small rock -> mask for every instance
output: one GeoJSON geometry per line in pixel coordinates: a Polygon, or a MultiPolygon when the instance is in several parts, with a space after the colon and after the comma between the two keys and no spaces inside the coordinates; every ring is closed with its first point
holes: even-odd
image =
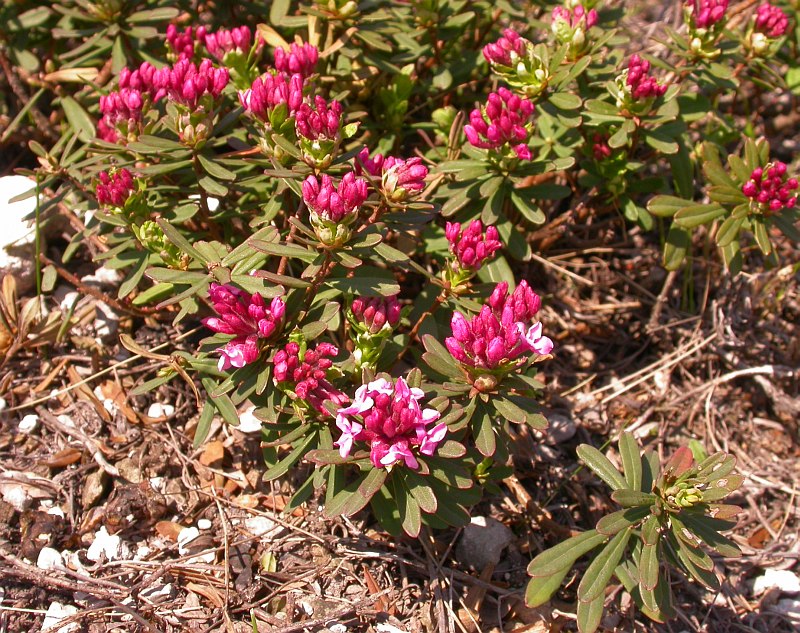
{"type": "Polygon", "coordinates": [[[100,498],[104,496],[109,479],[108,475],[103,469],[99,469],[90,474],[86,479],[83,488],[81,498],[83,508],[86,509],[94,505],[100,498]]]}
{"type": "Polygon", "coordinates": [[[197,521],[197,525],[198,529],[202,530],[206,530],[211,528],[212,527],[212,523],[210,520],[206,519],[201,519],[197,521]]]}
{"type": "Polygon", "coordinates": [[[115,287],[122,279],[122,275],[116,270],[102,266],[97,269],[93,275],[88,275],[81,278],[81,280],[84,284],[104,287],[115,287]]]}
{"type": "Polygon", "coordinates": [[[114,464],[122,478],[130,482],[136,484],[140,483],[143,479],[141,469],[138,461],[130,457],[126,457],[114,464]]]}
{"type": "Polygon", "coordinates": [[[3,220],[3,230],[0,234],[0,278],[10,273],[17,282],[17,289],[20,294],[24,294],[33,287],[34,268],[34,246],[35,232],[30,223],[22,219],[35,211],[36,205],[36,195],[11,203],[10,200],[16,197],[35,190],[35,182],[24,176],[13,175],[0,177],[0,216],[3,220]]]}
{"type": "Polygon", "coordinates": [[[58,602],[52,602],[48,608],[42,627],[42,631],[54,630],[57,633],[70,633],[74,631],[78,631],[80,626],[78,622],[71,622],[63,626],[59,626],[61,621],[74,615],[78,612],[78,608],[73,605],[64,605],[58,602]]]}
{"type": "Polygon", "coordinates": [[[95,534],[95,538],[88,550],[85,557],[95,562],[99,561],[104,557],[109,561],[127,558],[130,553],[128,546],[118,535],[109,535],[104,525],[95,534]]]}
{"type": "Polygon", "coordinates": [[[239,432],[246,433],[260,433],[262,428],[262,421],[258,419],[254,416],[255,406],[251,406],[241,413],[239,415],[239,425],[236,427],[239,432]]]}
{"type": "Polygon", "coordinates": [[[115,336],[118,330],[119,324],[119,316],[107,305],[100,301],[95,302],[96,309],[96,317],[93,324],[96,336],[100,339],[109,338],[115,336]]]}
{"type": "Polygon", "coordinates": [[[267,538],[273,538],[284,529],[275,522],[266,516],[252,516],[245,519],[244,524],[245,529],[253,536],[267,538]]]}
{"type": "Polygon", "coordinates": [[[65,313],[72,309],[81,296],[78,292],[71,287],[64,285],[59,285],[53,293],[54,300],[58,302],[59,308],[65,313]]]}
{"type": "Polygon", "coordinates": [[[45,570],[56,569],[63,569],[64,567],[62,555],[58,550],[50,547],[45,547],[40,550],[37,560],[36,566],[41,569],[45,570]]]}
{"type": "Polygon", "coordinates": [[[185,555],[189,553],[188,543],[189,543],[195,539],[200,535],[199,530],[195,527],[186,527],[182,529],[178,535],[177,540],[180,555],[185,555]]]}
{"type": "Polygon", "coordinates": [[[7,403],[5,399],[1,398],[0,399],[0,411],[1,411],[7,408],[7,403]]]}
{"type": "Polygon", "coordinates": [[[175,407],[170,404],[153,403],[149,407],[147,413],[148,417],[157,419],[160,418],[167,418],[173,415],[175,411],[175,407]]]}
{"type": "Polygon", "coordinates": [[[502,523],[490,517],[475,516],[471,519],[471,523],[465,529],[456,551],[456,555],[459,561],[478,570],[483,570],[488,564],[495,564],[499,562],[501,553],[513,540],[514,536],[512,531],[502,523]]]}
{"type": "Polygon", "coordinates": [[[23,417],[20,421],[18,425],[18,432],[25,434],[28,434],[32,432],[37,428],[39,420],[39,416],[35,414],[30,414],[23,417]]]}
{"type": "Polygon", "coordinates": [[[775,588],[779,589],[782,593],[791,594],[800,593],[800,578],[793,572],[789,570],[781,570],[767,569],[763,575],[756,578],[753,587],[754,594],[759,595],[770,589],[775,588]]]}

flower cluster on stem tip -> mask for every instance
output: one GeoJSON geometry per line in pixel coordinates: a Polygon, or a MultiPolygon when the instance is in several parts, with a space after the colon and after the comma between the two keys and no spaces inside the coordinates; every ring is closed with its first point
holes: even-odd
{"type": "Polygon", "coordinates": [[[600,133],[595,133],[593,136],[592,153],[596,161],[601,162],[610,157],[613,152],[608,144],[608,137],[600,133]]]}
{"type": "Polygon", "coordinates": [[[106,171],[101,171],[98,176],[99,182],[96,187],[96,197],[99,204],[122,208],[135,189],[134,179],[128,169],[122,168],[110,173],[106,171]]]}
{"type": "Polygon", "coordinates": [[[238,93],[240,103],[245,110],[264,123],[270,123],[270,115],[277,106],[285,105],[287,109],[286,116],[293,116],[303,103],[303,77],[297,73],[288,78],[281,74],[275,75],[268,73],[254,80],[251,87],[238,93]]]}
{"type": "Polygon", "coordinates": [[[485,232],[481,220],[475,219],[462,231],[460,223],[447,222],[445,234],[449,244],[449,248],[455,259],[445,272],[445,279],[449,281],[454,292],[458,292],[458,287],[474,275],[487,259],[491,259],[502,246],[497,228],[493,226],[487,226],[485,232]]]}
{"type": "Polygon", "coordinates": [[[771,38],[777,38],[783,36],[788,29],[788,18],[784,12],[778,7],[767,3],[763,3],[758,7],[755,18],[755,30],[771,38]]]}
{"type": "Polygon", "coordinates": [[[167,44],[177,59],[184,58],[189,59],[193,58],[195,50],[195,43],[194,28],[188,25],[182,32],[173,24],[169,24],[166,31],[167,44]]]}
{"type": "Polygon", "coordinates": [[[354,172],[348,172],[342,178],[336,189],[332,180],[326,173],[319,178],[310,174],[302,184],[303,199],[310,212],[310,220],[318,237],[325,245],[337,245],[346,242],[351,233],[349,226],[355,219],[361,206],[368,197],[368,182],[364,179],[356,176],[354,172]]]}
{"type": "Polygon", "coordinates": [[[116,142],[120,135],[124,138],[138,135],[140,124],[142,120],[144,101],[143,94],[138,90],[127,88],[123,88],[118,91],[111,92],[107,95],[101,96],[99,106],[102,117],[98,127],[98,133],[100,137],[109,142],[116,142]]]}
{"type": "Polygon", "coordinates": [[[298,343],[291,342],[275,354],[273,361],[273,378],[278,383],[292,384],[292,390],[296,397],[307,402],[319,412],[327,413],[323,403],[330,401],[338,406],[348,402],[349,398],[330,383],[327,378],[327,372],[333,365],[331,358],[338,354],[338,348],[330,343],[319,343],[316,348],[303,351],[298,343]]]}
{"type": "Polygon", "coordinates": [[[533,320],[541,305],[540,298],[523,279],[512,294],[508,296],[508,285],[505,281],[497,285],[489,298],[478,314],[469,320],[459,312],[454,312],[451,321],[453,336],[446,339],[445,344],[450,354],[473,374],[488,373],[506,373],[513,370],[520,364],[522,356],[532,352],[538,355],[548,355],[553,349],[553,342],[542,334],[542,324],[533,320]]]}
{"type": "Polygon", "coordinates": [[[324,169],[331,165],[342,139],[342,121],[343,109],[340,103],[334,100],[328,104],[323,97],[316,95],[313,101],[313,107],[308,103],[303,102],[297,110],[295,117],[295,126],[302,153],[303,159],[307,164],[316,169],[324,169]]]}
{"type": "Polygon", "coordinates": [[[299,74],[306,79],[315,72],[316,67],[319,57],[319,53],[318,48],[309,43],[298,44],[292,43],[288,51],[282,48],[276,48],[274,58],[274,66],[280,72],[288,76],[295,74],[299,74]]]}
{"type": "Polygon", "coordinates": [[[350,406],[337,410],[336,425],[343,433],[335,443],[342,457],[348,457],[356,441],[369,443],[371,463],[377,468],[389,468],[402,461],[408,468],[416,469],[420,466],[412,448],[424,455],[432,455],[446,434],[447,428],[443,422],[428,430],[429,425],[439,419],[440,413],[434,409],[422,409],[418,401],[425,396],[421,389],[410,387],[403,378],[399,376],[394,383],[384,378],[379,378],[357,389],[353,402],[350,406]]]}
{"type": "Polygon", "coordinates": [[[164,89],[171,100],[193,111],[199,107],[204,96],[208,95],[213,99],[217,99],[229,81],[229,74],[227,69],[214,67],[210,59],[204,59],[198,66],[186,58],[177,60],[172,68],[167,67],[158,70],[154,73],[153,80],[155,87],[164,89]]]}
{"type": "Polygon", "coordinates": [[[571,9],[559,5],[553,9],[551,21],[551,29],[557,41],[561,44],[569,45],[569,58],[575,59],[584,53],[588,47],[587,36],[587,31],[598,23],[598,15],[595,9],[587,10],[580,4],[571,9]]]}
{"type": "Polygon", "coordinates": [[[498,92],[489,94],[486,105],[482,108],[476,108],[469,114],[470,123],[463,128],[469,143],[478,148],[496,150],[508,144],[519,159],[532,160],[532,153],[526,144],[529,134],[527,127],[533,114],[534,104],[527,99],[521,98],[505,88],[500,88],[498,92]]]}
{"type": "Polygon", "coordinates": [[[549,78],[549,70],[543,59],[536,53],[534,45],[515,31],[511,29],[505,29],[501,38],[496,42],[488,44],[483,48],[483,55],[491,66],[493,71],[515,88],[520,90],[530,97],[535,97],[546,89],[549,78]]]}
{"type": "Polygon", "coordinates": [[[648,74],[651,66],[649,61],[643,59],[638,55],[634,54],[630,58],[627,71],[626,83],[630,88],[630,93],[634,100],[644,100],[659,96],[663,96],[668,86],[659,84],[656,79],[652,77],[648,74]]]}
{"type": "Polygon", "coordinates": [[[268,307],[262,296],[256,293],[250,294],[231,285],[211,283],[209,290],[209,297],[218,316],[203,319],[204,325],[215,332],[230,335],[235,337],[219,350],[221,354],[218,367],[221,372],[232,366],[239,368],[256,360],[260,352],[257,340],[269,338],[276,332],[285,314],[285,303],[280,297],[274,297],[268,307]]]}
{"type": "Polygon", "coordinates": [[[223,29],[212,33],[207,31],[205,27],[202,26],[197,29],[197,39],[203,43],[209,54],[221,62],[224,61],[225,57],[228,53],[235,53],[239,55],[244,55],[248,53],[252,46],[252,34],[250,28],[244,25],[229,30],[223,29]]]}
{"type": "Polygon", "coordinates": [[[401,306],[396,296],[389,297],[358,297],[354,298],[347,313],[348,320],[352,327],[354,344],[353,355],[357,368],[361,369],[367,367],[375,368],[385,345],[386,340],[392,333],[395,326],[399,323],[401,314],[401,306]]]}
{"type": "Polygon", "coordinates": [[[407,159],[398,158],[389,156],[385,158],[382,163],[381,188],[382,192],[387,199],[393,202],[402,202],[416,196],[424,190],[428,169],[422,162],[421,157],[414,157],[407,159]]]}
{"type": "Polygon", "coordinates": [[[723,20],[728,8],[729,0],[686,0],[686,5],[688,13],[690,17],[690,24],[692,30],[701,29],[710,29],[723,20]]]}
{"type": "Polygon", "coordinates": [[[787,166],[782,162],[776,161],[764,168],[758,167],[752,171],[750,179],[742,186],[742,192],[749,198],[763,211],[777,212],[784,208],[788,209],[794,207],[797,201],[797,196],[794,192],[798,189],[798,180],[794,178],[786,178],[787,172],[787,166]]]}

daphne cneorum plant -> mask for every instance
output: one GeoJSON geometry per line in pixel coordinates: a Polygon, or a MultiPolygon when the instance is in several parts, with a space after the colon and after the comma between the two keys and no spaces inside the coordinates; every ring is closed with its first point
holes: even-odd
{"type": "Polygon", "coordinates": [[[526,602],[533,607],[549,601],[579,557],[594,552],[577,588],[577,620],[580,633],[592,633],[598,629],[605,606],[607,587],[616,577],[644,614],[660,623],[675,616],[670,582],[677,576],[689,578],[714,591],[719,590],[720,582],[714,571],[715,563],[707,550],[725,557],[739,557],[741,553],[737,545],[720,533],[734,528],[740,507],[720,502],[740,486],[744,477],[733,473],[736,459],[720,451],[696,463],[689,447],[680,447],[663,466],[654,452],[641,453],[632,433],[622,432],[619,442],[622,474],[606,456],[590,445],[581,444],[577,451],[582,461],[612,489],[611,499],[622,508],[598,520],[596,528],[572,537],[541,553],[530,564],[527,571],[532,577],[526,589],[526,602]]]}

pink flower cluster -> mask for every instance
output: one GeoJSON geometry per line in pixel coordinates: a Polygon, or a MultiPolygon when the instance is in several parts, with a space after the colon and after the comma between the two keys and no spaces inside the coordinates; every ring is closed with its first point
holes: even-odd
{"type": "Polygon", "coordinates": [[[755,30],[766,35],[771,38],[777,38],[783,36],[788,29],[788,18],[784,12],[779,8],[768,3],[762,3],[757,10],[755,20],[755,30]]]}
{"type": "Polygon", "coordinates": [[[384,159],[382,167],[382,174],[381,187],[384,194],[387,198],[395,202],[404,201],[421,193],[425,187],[425,179],[428,174],[428,170],[419,156],[405,159],[389,156],[384,159]]]}
{"type": "Polygon", "coordinates": [[[174,54],[178,59],[185,58],[190,59],[194,56],[195,44],[194,30],[192,26],[187,26],[182,32],[173,24],[169,24],[166,33],[167,44],[174,54]]]}
{"type": "Polygon", "coordinates": [[[797,195],[792,193],[798,189],[798,181],[795,177],[786,179],[787,165],[777,160],[765,169],[760,167],[753,170],[750,179],[743,185],[742,190],[745,195],[771,211],[776,212],[784,208],[792,208],[797,203],[797,195]]]}
{"type": "Polygon", "coordinates": [[[492,226],[486,227],[485,234],[481,221],[476,219],[471,222],[467,228],[462,231],[460,223],[446,222],[446,237],[450,247],[450,251],[456,258],[460,267],[464,269],[478,270],[485,261],[493,257],[494,253],[502,247],[496,227],[492,226]]]}
{"type": "Polygon", "coordinates": [[[712,27],[723,19],[728,8],[729,0],[687,0],[695,28],[708,29],[712,27]]]}
{"type": "Polygon", "coordinates": [[[354,172],[348,172],[341,179],[338,188],[334,188],[332,179],[326,174],[322,174],[319,180],[313,175],[309,175],[303,183],[302,188],[303,198],[309,210],[326,220],[337,223],[341,222],[345,217],[355,213],[364,202],[369,194],[367,181],[356,176],[354,172]]]}
{"type": "Polygon", "coordinates": [[[250,51],[252,44],[252,33],[248,26],[243,25],[229,30],[225,29],[221,29],[215,33],[208,32],[206,28],[202,26],[197,29],[197,40],[203,43],[209,54],[221,62],[227,53],[234,51],[244,55],[250,51]]]}
{"type": "Polygon", "coordinates": [[[553,9],[551,19],[554,25],[559,22],[563,22],[567,26],[572,29],[579,26],[583,26],[582,21],[587,29],[596,25],[598,21],[598,15],[596,10],[592,9],[587,12],[585,8],[580,4],[571,9],[562,6],[558,6],[553,9]]]}
{"type": "Polygon", "coordinates": [[[491,370],[508,368],[515,365],[518,357],[531,352],[541,355],[550,353],[553,347],[552,340],[542,335],[542,324],[532,320],[541,307],[541,300],[528,285],[526,281],[522,281],[509,297],[507,282],[499,283],[479,313],[469,321],[460,312],[454,312],[451,322],[453,336],[446,339],[445,343],[448,350],[457,361],[469,367],[491,370]]]}
{"type": "Polygon", "coordinates": [[[391,381],[380,378],[358,388],[353,403],[337,412],[336,425],[343,432],[336,444],[343,458],[348,457],[355,442],[368,442],[370,447],[370,459],[375,468],[389,468],[401,461],[409,468],[416,469],[420,466],[412,448],[416,448],[422,455],[432,455],[447,432],[446,423],[441,423],[428,430],[428,425],[440,418],[440,413],[434,409],[422,409],[418,402],[424,395],[421,389],[409,387],[403,378],[399,376],[393,386],[391,381]]]}
{"type": "Polygon", "coordinates": [[[668,86],[659,84],[656,79],[648,75],[651,66],[649,61],[642,59],[639,55],[635,54],[631,56],[628,66],[627,84],[630,88],[631,94],[634,100],[644,100],[652,97],[663,96],[668,86]]]}
{"type": "Polygon", "coordinates": [[[495,93],[490,93],[487,99],[487,103],[483,109],[477,108],[470,113],[470,124],[464,126],[464,131],[469,142],[476,147],[486,149],[497,149],[509,142],[513,150],[519,159],[532,160],[532,154],[525,142],[528,138],[528,131],[525,127],[533,116],[534,104],[527,99],[521,98],[505,88],[501,88],[495,93]]]}
{"type": "Polygon", "coordinates": [[[298,44],[292,43],[288,52],[282,48],[277,48],[275,52],[274,61],[275,68],[280,72],[288,76],[298,74],[304,78],[308,77],[314,73],[319,57],[319,53],[318,48],[309,43],[298,44]]]}
{"type": "Polygon", "coordinates": [[[202,320],[206,327],[216,332],[236,336],[221,349],[218,370],[223,371],[232,366],[239,368],[256,360],[259,354],[258,340],[272,336],[277,331],[285,312],[285,303],[278,297],[272,299],[268,308],[262,296],[255,293],[251,295],[242,290],[227,284],[212,283],[208,291],[214,309],[219,316],[206,318],[202,320]]]}
{"type": "Polygon", "coordinates": [[[357,174],[367,173],[372,177],[381,179],[381,191],[389,199],[396,202],[405,201],[421,193],[425,187],[425,179],[428,174],[428,169],[419,157],[405,159],[389,156],[385,157],[378,153],[370,159],[368,147],[364,147],[357,156],[354,165],[357,174]]]}
{"type": "Polygon", "coordinates": [[[308,402],[319,412],[325,413],[324,403],[329,400],[338,406],[347,403],[349,399],[346,395],[334,387],[327,379],[327,370],[331,368],[333,363],[331,357],[338,355],[338,348],[330,343],[319,343],[315,349],[307,349],[300,360],[300,346],[294,342],[290,342],[281,350],[276,353],[273,359],[273,375],[276,382],[294,383],[293,390],[297,397],[308,402]]]}
{"type": "Polygon", "coordinates": [[[110,142],[114,142],[118,139],[117,126],[123,126],[129,132],[136,128],[142,119],[144,100],[141,92],[133,89],[125,88],[100,97],[99,107],[102,117],[98,127],[98,133],[101,138],[110,142]]]}
{"type": "Polygon", "coordinates": [[[387,324],[392,328],[400,321],[401,307],[396,295],[391,297],[356,297],[351,304],[351,312],[356,322],[369,334],[375,335],[382,331],[387,324]]]}
{"type": "Polygon", "coordinates": [[[123,207],[135,188],[133,178],[130,172],[126,169],[122,168],[109,174],[106,170],[99,173],[99,182],[96,187],[96,197],[99,204],[117,207],[123,207]]]}
{"type": "Polygon", "coordinates": [[[483,54],[485,58],[489,63],[508,67],[514,66],[516,62],[515,58],[522,57],[525,53],[528,41],[523,38],[515,31],[511,29],[505,29],[501,38],[496,42],[488,44],[483,48],[483,54]]]}
{"type": "Polygon", "coordinates": [[[229,74],[227,69],[214,67],[210,59],[204,59],[198,66],[188,59],[183,58],[176,61],[172,68],[163,68],[156,71],[153,78],[155,88],[164,89],[171,100],[193,110],[198,108],[201,98],[208,94],[216,100],[229,82],[229,74]]]}
{"type": "Polygon", "coordinates": [[[294,115],[303,103],[303,78],[298,74],[293,75],[288,79],[282,75],[265,74],[261,77],[255,79],[251,87],[239,92],[239,100],[244,109],[265,122],[269,122],[269,114],[276,106],[286,104],[290,117],[294,115]]]}
{"type": "Polygon", "coordinates": [[[337,101],[332,101],[329,105],[322,96],[316,95],[314,99],[314,107],[303,102],[297,110],[295,123],[298,136],[312,141],[325,140],[334,140],[339,137],[343,111],[341,104],[337,101]]]}

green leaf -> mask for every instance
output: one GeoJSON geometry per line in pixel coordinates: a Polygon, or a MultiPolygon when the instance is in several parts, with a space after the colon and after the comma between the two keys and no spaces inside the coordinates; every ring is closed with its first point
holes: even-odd
{"type": "Polygon", "coordinates": [[[394,492],[395,490],[395,500],[399,509],[402,528],[408,535],[414,538],[418,537],[421,527],[421,515],[420,508],[414,497],[407,490],[402,481],[395,481],[394,492]]]}
{"type": "Polygon", "coordinates": [[[673,196],[665,195],[659,195],[652,198],[647,204],[647,208],[650,213],[659,217],[672,217],[682,208],[692,205],[693,201],[673,196]]]}
{"type": "Polygon", "coordinates": [[[664,267],[669,270],[677,270],[681,265],[685,259],[687,250],[691,244],[690,236],[688,232],[677,225],[672,225],[668,233],[667,240],[664,249],[664,267]]]}
{"type": "Polygon", "coordinates": [[[616,567],[620,561],[632,532],[632,528],[628,528],[615,535],[594,559],[587,569],[578,587],[577,594],[580,602],[585,603],[593,602],[604,595],[605,588],[609,583],[616,567]]]}
{"type": "Polygon", "coordinates": [[[641,456],[638,445],[632,433],[628,432],[622,432],[619,441],[619,449],[622,461],[624,475],[629,487],[636,492],[641,489],[642,477],[642,467],[641,456]]]}
{"type": "Polygon", "coordinates": [[[199,186],[206,192],[216,197],[225,197],[228,193],[228,188],[207,175],[200,178],[198,181],[199,186]]]}
{"type": "Polygon", "coordinates": [[[371,266],[363,266],[353,270],[351,277],[329,277],[325,283],[330,287],[340,291],[363,296],[392,296],[400,293],[400,287],[394,276],[390,271],[371,266]]]}
{"type": "Polygon", "coordinates": [[[302,246],[294,244],[284,244],[277,242],[251,238],[246,242],[255,250],[275,256],[293,258],[310,263],[317,259],[318,254],[302,246]]]}
{"type": "Polygon", "coordinates": [[[567,567],[549,576],[541,576],[530,579],[526,588],[525,595],[525,601],[527,605],[533,608],[540,606],[547,602],[560,586],[564,578],[569,571],[570,567],[567,567]]]}
{"type": "Polygon", "coordinates": [[[265,481],[271,481],[286,474],[305,454],[308,448],[317,438],[317,432],[311,432],[285,457],[272,467],[265,472],[261,478],[265,481]]]}
{"type": "Polygon", "coordinates": [[[573,93],[558,92],[551,95],[548,100],[557,108],[563,110],[575,110],[581,107],[583,102],[580,96],[573,93]]]}
{"type": "Polygon", "coordinates": [[[642,586],[649,591],[653,591],[658,583],[659,577],[659,570],[658,547],[655,545],[644,545],[640,553],[638,565],[640,573],[640,581],[642,586]]]}
{"type": "Polygon", "coordinates": [[[605,595],[601,594],[599,597],[589,602],[579,602],[577,606],[577,622],[579,633],[594,633],[599,627],[604,609],[605,595]]]}
{"type": "MultiPolygon", "coordinates": [[[[596,529],[599,533],[609,537],[614,535],[622,530],[635,525],[639,523],[650,514],[650,506],[641,505],[637,507],[632,507],[617,511],[601,518],[597,524],[596,529]]],[[[632,491],[618,491],[621,492],[634,492],[632,491]]]]}
{"type": "Polygon", "coordinates": [[[564,570],[569,570],[577,559],[601,544],[605,543],[609,539],[605,535],[599,534],[596,530],[592,529],[570,538],[537,555],[529,564],[526,572],[533,577],[547,577],[564,570]]]}
{"type": "Polygon", "coordinates": [[[193,440],[193,447],[197,448],[204,442],[208,435],[214,415],[215,410],[209,401],[204,403],[204,404],[198,421],[193,440]]]}
{"type": "Polygon", "coordinates": [[[675,223],[684,228],[692,228],[709,223],[726,212],[725,208],[717,204],[704,204],[700,203],[688,206],[678,210],[674,217],[675,223]]]}
{"type": "Polygon", "coordinates": [[[638,490],[632,490],[625,489],[621,490],[618,490],[612,493],[612,499],[624,507],[649,506],[655,503],[656,499],[655,494],[642,492],[638,490]]]}
{"type": "Polygon", "coordinates": [[[376,493],[383,486],[388,474],[385,468],[380,469],[372,468],[367,475],[361,482],[356,491],[350,498],[344,508],[342,513],[346,516],[351,516],[365,507],[376,493]]]}
{"type": "Polygon", "coordinates": [[[90,141],[95,135],[95,128],[93,120],[79,103],[69,96],[65,96],[61,98],[61,105],[68,121],[72,128],[77,132],[80,139],[85,142],[90,141]]]}
{"type": "Polygon", "coordinates": [[[228,181],[236,179],[236,174],[223,166],[219,163],[212,160],[201,154],[200,153],[197,157],[204,170],[212,177],[228,181]]]}
{"type": "Polygon", "coordinates": [[[482,403],[479,403],[471,419],[470,424],[476,447],[481,454],[487,457],[494,455],[496,448],[496,437],[494,428],[492,422],[491,416],[482,403]]]}
{"type": "Polygon", "coordinates": [[[511,200],[515,207],[523,216],[527,221],[535,225],[543,224],[546,220],[546,217],[542,210],[529,199],[521,196],[515,191],[511,191],[511,200]]]}
{"type": "Polygon", "coordinates": [[[713,185],[707,189],[710,199],[721,204],[729,204],[736,205],[748,202],[748,199],[740,189],[729,185],[713,185]]]}
{"type": "Polygon", "coordinates": [[[724,220],[716,234],[715,238],[718,246],[721,247],[725,247],[738,238],[741,227],[745,220],[745,218],[732,215],[724,220]]]}
{"type": "Polygon", "coordinates": [[[405,483],[409,491],[423,512],[430,514],[436,513],[438,505],[436,497],[432,488],[426,483],[425,478],[413,472],[408,471],[404,473],[405,477],[405,483]]]}
{"type": "Polygon", "coordinates": [[[576,451],[579,458],[598,476],[608,485],[614,490],[626,489],[625,481],[617,469],[605,455],[591,445],[585,444],[581,444],[576,451]]]}
{"type": "Polygon", "coordinates": [[[126,18],[126,21],[131,24],[147,22],[165,22],[173,19],[179,15],[179,11],[177,8],[169,7],[162,7],[153,9],[138,11],[131,14],[126,18]]]}

